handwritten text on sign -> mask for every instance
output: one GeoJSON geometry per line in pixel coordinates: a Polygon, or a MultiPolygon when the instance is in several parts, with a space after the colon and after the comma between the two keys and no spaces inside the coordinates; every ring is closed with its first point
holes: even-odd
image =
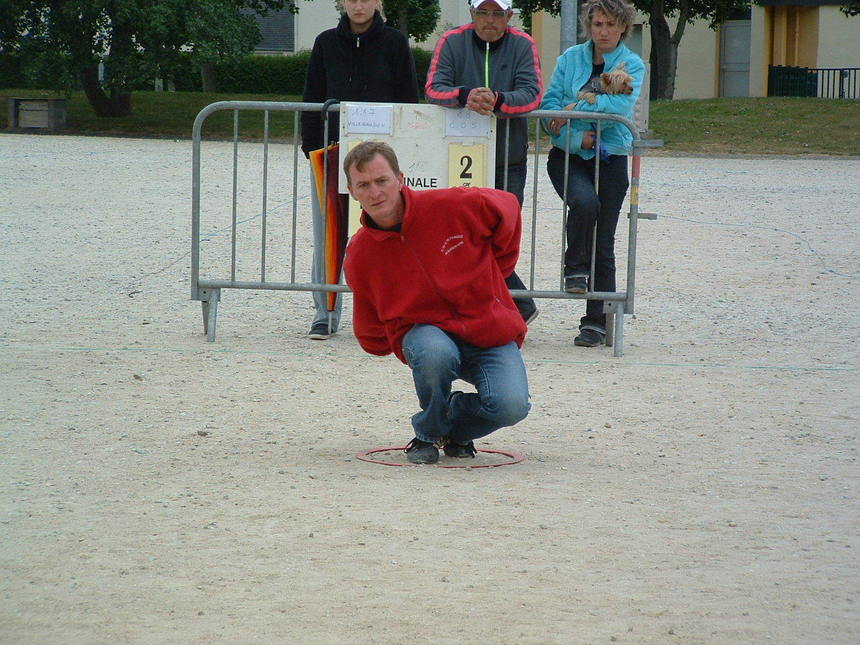
{"type": "Polygon", "coordinates": [[[487,137],[490,135],[491,123],[491,117],[480,115],[468,109],[463,108],[461,109],[446,109],[445,114],[444,136],[469,137],[487,137]]]}
{"type": "Polygon", "coordinates": [[[361,133],[392,134],[393,114],[393,105],[363,105],[347,104],[347,122],[346,127],[347,133],[361,133]]]}

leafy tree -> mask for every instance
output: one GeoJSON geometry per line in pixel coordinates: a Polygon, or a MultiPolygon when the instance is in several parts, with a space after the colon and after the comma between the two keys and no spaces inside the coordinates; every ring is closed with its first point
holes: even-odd
{"type": "Polygon", "coordinates": [[[36,63],[49,61],[56,66],[51,75],[57,88],[68,88],[75,79],[80,85],[98,116],[123,116],[130,113],[132,91],[136,85],[159,74],[168,77],[178,67],[181,52],[188,51],[195,62],[204,69],[218,61],[234,59],[251,52],[261,36],[253,14],[286,7],[295,11],[295,2],[289,0],[91,0],[0,0],[0,50],[17,50],[36,63]],[[99,63],[104,63],[104,81],[99,80],[99,63]]]}
{"type": "Polygon", "coordinates": [[[388,25],[399,30],[407,37],[411,36],[418,42],[423,42],[434,32],[440,15],[440,8],[438,0],[428,2],[424,0],[388,0],[384,3],[388,25]]]}
{"type": "MultiPolygon", "coordinates": [[[[648,16],[651,38],[651,47],[649,58],[651,69],[650,94],[652,98],[673,98],[678,49],[687,25],[699,19],[709,20],[709,28],[714,29],[736,12],[749,7],[749,0],[631,0],[633,4],[639,12],[648,16]],[[667,17],[677,17],[675,29],[671,31],[667,17]]],[[[534,12],[542,10],[557,16],[560,10],[561,0],[518,0],[517,5],[524,15],[530,16],[534,12]]],[[[860,0],[850,0],[856,3],[860,0]]]]}
{"type": "Polygon", "coordinates": [[[687,25],[699,19],[709,20],[709,27],[714,30],[723,22],[729,19],[732,15],[749,7],[749,0],[634,0],[634,5],[642,12],[648,14],[651,36],[651,48],[649,58],[651,69],[650,93],[652,98],[663,99],[671,99],[674,95],[677,58],[677,51],[687,25]],[[675,31],[670,31],[667,16],[677,16],[675,31]]]}
{"type": "Polygon", "coordinates": [[[850,0],[839,9],[847,16],[853,16],[860,15],[860,0],[850,0]]]}
{"type": "MultiPolygon", "coordinates": [[[[434,31],[440,15],[439,0],[385,0],[384,9],[387,25],[399,30],[407,37],[411,36],[418,42],[424,42],[434,31]]],[[[344,13],[343,0],[335,0],[335,5],[339,13],[344,13]]]]}

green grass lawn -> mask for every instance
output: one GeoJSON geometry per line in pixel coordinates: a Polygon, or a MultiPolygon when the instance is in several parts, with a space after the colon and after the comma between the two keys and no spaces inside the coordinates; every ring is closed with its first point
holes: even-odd
{"type": "MultiPolygon", "coordinates": [[[[763,98],[651,101],[649,119],[653,139],[663,139],[665,151],[710,154],[799,154],[860,155],[860,101],[800,98],[763,98]]],[[[194,118],[203,107],[216,101],[235,100],[300,101],[300,97],[280,95],[237,95],[182,92],[137,92],[132,95],[133,113],[127,117],[109,119],[96,117],[82,93],[78,92],[70,97],[67,106],[67,134],[181,138],[190,138],[194,118]]],[[[224,112],[211,115],[205,122],[203,136],[207,138],[231,138],[233,132],[232,113],[224,112]]],[[[291,140],[293,133],[293,113],[271,112],[268,132],[273,140],[291,140]]],[[[263,113],[241,115],[240,133],[243,138],[261,139],[263,135],[263,113]]],[[[58,96],[52,92],[27,90],[0,90],[0,99],[12,96],[58,96]]],[[[7,128],[7,111],[4,107],[0,112],[0,128],[7,128]]]]}
{"type": "Polygon", "coordinates": [[[762,98],[655,101],[650,103],[649,120],[655,138],[663,139],[667,150],[703,153],[806,154],[860,155],[860,100],[772,97],[762,98]]]}
{"type": "MultiPolygon", "coordinates": [[[[63,134],[107,136],[190,138],[195,117],[204,106],[219,101],[233,100],[250,101],[300,101],[301,98],[282,95],[235,95],[192,92],[135,92],[132,96],[132,112],[129,116],[117,118],[101,118],[96,116],[82,92],[75,92],[67,101],[67,126],[63,134]]],[[[203,134],[205,138],[233,138],[233,113],[225,111],[210,115],[204,123],[203,134]]],[[[269,135],[274,140],[293,139],[293,112],[270,112],[269,135]]],[[[261,113],[240,114],[240,133],[243,138],[263,139],[263,117],[261,113]]],[[[57,97],[55,93],[47,91],[21,90],[0,90],[0,96],[3,100],[4,108],[0,117],[0,129],[8,127],[8,115],[5,106],[7,97],[16,96],[34,97],[38,96],[57,97]]]]}

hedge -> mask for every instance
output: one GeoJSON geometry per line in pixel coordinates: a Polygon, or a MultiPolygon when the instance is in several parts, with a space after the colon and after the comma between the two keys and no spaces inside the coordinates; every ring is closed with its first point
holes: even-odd
{"type": "MultiPolygon", "coordinates": [[[[236,61],[216,64],[217,91],[221,93],[242,94],[246,93],[261,94],[278,94],[299,96],[303,93],[306,70],[310,52],[303,51],[287,56],[271,55],[267,56],[251,55],[236,61]]],[[[50,84],[42,80],[29,79],[24,70],[20,58],[12,52],[0,54],[0,88],[50,88],[50,84]]],[[[177,66],[170,71],[175,89],[179,91],[202,91],[202,85],[199,70],[193,64],[189,55],[184,55],[177,66]]],[[[415,47],[413,53],[415,60],[419,86],[419,93],[423,96],[423,89],[432,53],[415,47]]],[[[154,88],[154,79],[136,83],[133,90],[150,91],[154,88]]]]}

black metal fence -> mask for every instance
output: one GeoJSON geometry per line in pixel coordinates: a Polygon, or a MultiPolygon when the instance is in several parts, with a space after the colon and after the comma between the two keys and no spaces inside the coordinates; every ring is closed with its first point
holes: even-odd
{"type": "Polygon", "coordinates": [[[784,96],[855,99],[860,98],[860,68],[814,68],[783,66],[776,66],[770,65],[768,79],[768,96],[784,96]]]}

